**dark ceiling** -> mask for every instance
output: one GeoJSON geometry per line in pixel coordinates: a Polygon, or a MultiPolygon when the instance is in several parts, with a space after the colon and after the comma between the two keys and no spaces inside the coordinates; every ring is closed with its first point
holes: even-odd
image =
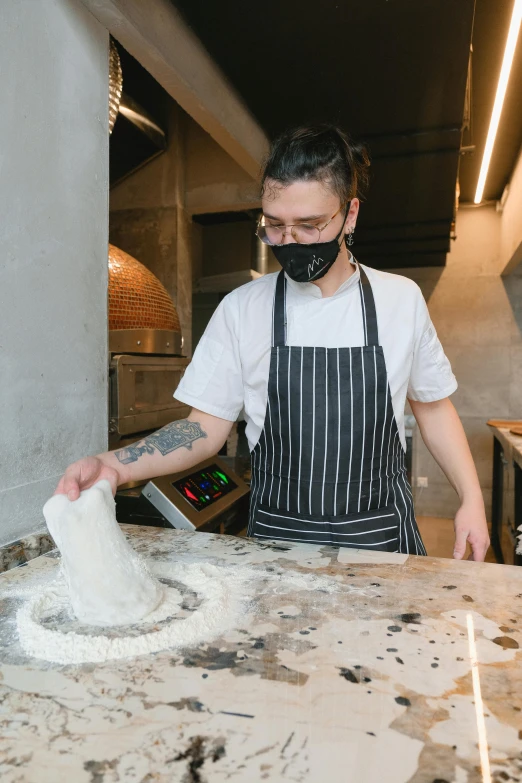
{"type": "MultiPolygon", "coordinates": [[[[462,135],[463,113],[475,0],[324,0],[317,4],[306,0],[267,0],[262,4],[246,3],[242,0],[174,0],[178,8],[270,138],[289,125],[316,120],[339,123],[356,138],[368,142],[373,162],[371,187],[358,223],[356,249],[360,259],[379,268],[444,265],[450,242],[458,167],[461,160],[461,200],[472,201],[512,7],[512,0],[477,0],[474,43],[473,86],[473,128],[462,135]],[[461,140],[464,145],[476,144],[477,153],[460,157],[461,140]]],[[[522,53],[520,44],[515,65],[519,72],[510,85],[505,114],[511,121],[503,124],[484,198],[498,198],[508,177],[522,138],[522,113],[516,104],[516,86],[522,82],[522,53]]]]}

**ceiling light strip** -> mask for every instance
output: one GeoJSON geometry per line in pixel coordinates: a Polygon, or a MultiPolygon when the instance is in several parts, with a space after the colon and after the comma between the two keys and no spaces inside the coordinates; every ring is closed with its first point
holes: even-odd
{"type": "Polygon", "coordinates": [[[522,18],[522,0],[515,0],[512,15],[508,36],[494,104],[480,172],[474,201],[475,205],[481,202],[498,128],[514,56],[522,18]]]}

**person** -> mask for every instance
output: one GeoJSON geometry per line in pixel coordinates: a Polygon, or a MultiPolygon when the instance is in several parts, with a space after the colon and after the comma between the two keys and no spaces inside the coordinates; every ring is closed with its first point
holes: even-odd
{"type": "Polygon", "coordinates": [[[271,247],[282,269],[234,290],[219,304],[174,395],[193,409],[187,419],[170,424],[128,447],[77,461],[68,467],[56,490],[76,499],[81,490],[106,477],[116,493],[117,485],[185,470],[219,451],[240,413],[244,416],[252,463],[251,499],[247,533],[261,540],[280,539],[424,555],[426,551],[416,521],[405,465],[405,403],[407,397],[425,443],[457,492],[461,503],[455,518],[454,558],[462,558],[469,542],[472,560],[484,560],[489,541],[482,494],[463,426],[449,397],[458,385],[437,336],[419,287],[407,278],[358,264],[351,251],[362,191],[367,181],[369,161],[366,151],[335,126],[315,125],[285,131],[272,145],[262,176],[262,216],[256,233],[271,247]]]}

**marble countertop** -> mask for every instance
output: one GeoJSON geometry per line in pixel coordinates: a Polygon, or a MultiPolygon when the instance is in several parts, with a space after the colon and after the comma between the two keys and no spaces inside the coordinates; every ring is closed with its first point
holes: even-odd
{"type": "Polygon", "coordinates": [[[246,609],[235,628],[205,645],[105,663],[62,666],[22,655],[13,618],[21,600],[15,590],[58,569],[57,553],[48,553],[1,575],[0,684],[1,697],[0,776],[3,783],[112,783],[118,781],[204,783],[210,781],[285,781],[343,783],[468,783],[522,780],[522,568],[278,542],[262,542],[226,536],[127,526],[126,531],[134,547],[148,557],[161,561],[209,562],[219,566],[247,565],[278,581],[246,609]]]}
{"type": "MultiPolygon", "coordinates": [[[[515,461],[522,470],[522,436],[511,433],[509,427],[502,427],[489,425],[495,435],[501,443],[505,452],[515,461]]],[[[521,424],[518,420],[512,424],[521,424]]]]}

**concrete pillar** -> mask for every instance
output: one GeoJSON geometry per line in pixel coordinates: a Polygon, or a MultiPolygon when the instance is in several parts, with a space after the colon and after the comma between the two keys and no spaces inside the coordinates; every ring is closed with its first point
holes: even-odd
{"type": "Polygon", "coordinates": [[[53,491],[66,465],[78,458],[107,448],[107,325],[108,53],[108,31],[76,0],[55,0],[35,3],[30,0],[2,0],[0,36],[3,70],[0,82],[0,137],[2,141],[2,175],[0,179],[0,246],[0,301],[1,323],[0,354],[0,546],[45,527],[41,508],[53,491]]]}

